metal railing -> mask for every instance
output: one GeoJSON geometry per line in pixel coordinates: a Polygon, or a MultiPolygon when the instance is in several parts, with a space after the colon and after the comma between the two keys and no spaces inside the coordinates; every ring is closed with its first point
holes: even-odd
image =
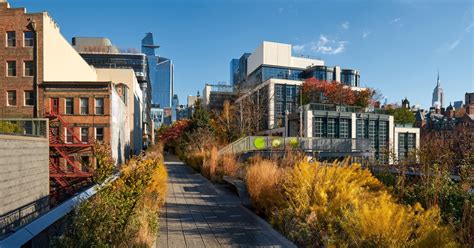
{"type": "Polygon", "coordinates": [[[0,216],[0,237],[13,231],[17,229],[18,227],[23,226],[29,223],[44,213],[49,210],[49,195],[38,200],[18,208],[0,216]]]}
{"type": "Polygon", "coordinates": [[[372,109],[359,107],[357,106],[351,106],[339,105],[331,104],[315,103],[311,103],[307,105],[307,110],[326,111],[344,112],[357,113],[370,113],[383,114],[387,114],[387,111],[384,109],[378,109],[374,108],[372,109]]]}
{"type": "Polygon", "coordinates": [[[235,155],[253,151],[281,151],[290,148],[294,148],[309,152],[327,152],[342,153],[365,152],[372,152],[371,143],[370,139],[355,139],[349,138],[345,139],[339,138],[318,138],[310,137],[312,138],[300,137],[281,137],[259,136],[246,136],[230,144],[219,151],[219,155],[234,154],[235,155]]]}
{"type": "Polygon", "coordinates": [[[41,137],[46,138],[48,137],[48,119],[44,118],[0,118],[0,134],[5,134],[23,136],[41,137]]]}

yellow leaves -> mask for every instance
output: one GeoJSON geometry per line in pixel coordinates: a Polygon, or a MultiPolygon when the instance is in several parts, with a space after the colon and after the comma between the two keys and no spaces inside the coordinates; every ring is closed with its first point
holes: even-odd
{"type": "Polygon", "coordinates": [[[455,245],[452,232],[448,229],[440,226],[440,214],[438,208],[423,209],[420,204],[408,206],[397,203],[378,180],[369,171],[362,168],[360,164],[350,164],[346,161],[329,164],[300,162],[291,167],[279,168],[274,162],[266,161],[259,161],[247,170],[247,183],[250,195],[258,210],[267,212],[273,224],[300,246],[375,247],[433,247],[432,239],[436,239],[436,246],[441,247],[455,245]],[[432,238],[439,234],[444,236],[432,238]]]}

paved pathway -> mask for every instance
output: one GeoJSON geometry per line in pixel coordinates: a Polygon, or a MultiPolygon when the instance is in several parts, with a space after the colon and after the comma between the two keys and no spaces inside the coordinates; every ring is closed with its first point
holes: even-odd
{"type": "Polygon", "coordinates": [[[218,188],[183,163],[167,159],[166,163],[169,175],[167,200],[160,219],[160,231],[156,247],[265,247],[294,247],[294,245],[273,229],[264,221],[240,204],[239,198],[223,187],[218,188]]]}

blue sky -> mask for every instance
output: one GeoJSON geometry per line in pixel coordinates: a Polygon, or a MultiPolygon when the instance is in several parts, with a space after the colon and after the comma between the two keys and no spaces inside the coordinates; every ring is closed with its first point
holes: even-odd
{"type": "Polygon", "coordinates": [[[358,69],[361,73],[362,85],[378,89],[387,97],[389,102],[399,102],[406,96],[412,103],[427,107],[431,104],[431,95],[436,83],[437,71],[439,67],[442,86],[445,92],[445,102],[464,100],[464,92],[474,92],[474,0],[441,0],[359,1],[280,1],[190,0],[161,1],[155,0],[83,0],[79,1],[49,0],[9,0],[13,7],[26,7],[29,12],[46,11],[59,23],[63,34],[69,41],[72,36],[101,36],[110,38],[113,43],[123,48],[139,48],[141,39],[146,32],[153,32],[156,43],[160,44],[159,55],[172,58],[175,65],[175,90],[179,95],[181,103],[185,103],[187,95],[202,91],[204,84],[229,80],[229,61],[245,52],[251,52],[264,40],[294,44],[294,53],[307,55],[325,60],[326,64],[358,69]]]}

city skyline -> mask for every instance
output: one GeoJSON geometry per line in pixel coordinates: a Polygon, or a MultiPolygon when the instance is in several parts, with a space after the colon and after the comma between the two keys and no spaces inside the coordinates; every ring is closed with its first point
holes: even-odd
{"type": "Polygon", "coordinates": [[[62,3],[52,0],[38,2],[10,0],[12,7],[27,6],[28,11],[33,12],[45,10],[60,24],[61,31],[68,41],[74,36],[103,36],[109,38],[121,48],[140,48],[140,40],[146,32],[154,32],[156,43],[161,46],[157,51],[158,56],[172,57],[176,66],[175,91],[183,101],[187,95],[192,95],[205,84],[229,80],[229,60],[253,49],[264,40],[293,44],[293,53],[324,59],[328,65],[342,65],[360,70],[362,85],[381,90],[390,103],[399,102],[406,96],[413,105],[420,104],[424,109],[430,106],[433,89],[436,85],[437,73],[439,67],[441,85],[445,92],[445,105],[463,98],[465,92],[470,92],[474,90],[473,61],[474,6],[472,2],[466,1],[445,2],[401,1],[378,5],[368,1],[359,2],[313,3],[306,1],[258,1],[254,3],[249,1],[215,2],[210,1],[192,2],[161,2],[152,5],[147,1],[135,2],[115,1],[113,5],[111,1],[62,3]],[[120,19],[121,12],[126,9],[130,18],[120,19]],[[80,17],[87,12],[87,18],[80,17]]]}

